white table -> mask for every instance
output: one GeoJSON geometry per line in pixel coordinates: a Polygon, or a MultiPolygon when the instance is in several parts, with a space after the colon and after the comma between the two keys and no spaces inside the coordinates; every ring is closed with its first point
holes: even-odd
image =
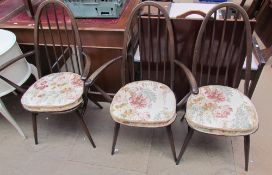
{"type": "MultiPolygon", "coordinates": [[[[37,68],[34,65],[30,64],[25,60],[27,59],[21,59],[13,64],[2,71],[0,72],[0,76],[1,75],[6,78],[18,85],[20,86],[31,76],[29,75],[33,74],[37,80],[38,78],[37,68]]],[[[0,65],[2,65],[13,58],[22,54],[22,52],[19,47],[16,41],[16,37],[12,32],[5,30],[0,29],[0,65]]],[[[25,138],[25,136],[22,130],[8,111],[5,106],[1,99],[1,97],[2,97],[14,91],[16,89],[1,79],[0,80],[0,112],[17,130],[20,134],[21,135],[25,138]]]]}

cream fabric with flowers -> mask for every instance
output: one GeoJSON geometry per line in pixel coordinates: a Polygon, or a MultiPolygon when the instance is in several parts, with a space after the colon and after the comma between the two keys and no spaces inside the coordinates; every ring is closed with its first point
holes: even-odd
{"type": "Polygon", "coordinates": [[[62,72],[58,73],[54,73],[43,77],[36,82],[26,91],[21,100],[21,102],[24,108],[30,111],[41,112],[45,112],[62,111],[71,109],[77,106],[82,102],[83,86],[83,82],[81,79],[80,75],[70,72],[62,72]]]}
{"type": "Polygon", "coordinates": [[[210,85],[199,88],[199,94],[190,96],[187,102],[186,114],[185,116],[188,123],[193,128],[202,132],[214,134],[219,135],[247,135],[257,130],[258,126],[258,118],[256,110],[253,104],[248,97],[243,94],[239,90],[224,86],[216,85],[210,85]]]}
{"type": "Polygon", "coordinates": [[[112,117],[116,122],[121,123],[126,125],[142,127],[159,127],[168,125],[173,122],[176,116],[176,101],[175,96],[171,89],[167,86],[161,83],[156,82],[152,81],[137,81],[128,84],[121,88],[114,97],[110,107],[110,112],[112,117]]]}

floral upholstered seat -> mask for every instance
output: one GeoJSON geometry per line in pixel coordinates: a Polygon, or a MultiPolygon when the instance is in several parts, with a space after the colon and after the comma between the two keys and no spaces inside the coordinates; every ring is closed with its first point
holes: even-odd
{"type": "Polygon", "coordinates": [[[195,129],[202,132],[207,133],[218,135],[226,135],[230,136],[241,135],[248,135],[256,131],[258,127],[258,118],[256,110],[253,104],[248,97],[243,94],[239,90],[224,86],[214,85],[210,85],[199,88],[199,95],[191,95],[188,100],[187,105],[186,113],[185,117],[189,125],[195,129]]]}
{"type": "Polygon", "coordinates": [[[77,106],[82,102],[83,86],[83,82],[81,79],[80,75],[74,73],[68,72],[62,72],[60,73],[54,73],[43,77],[36,82],[26,91],[21,100],[21,102],[24,108],[30,111],[39,112],[44,112],[63,111],[71,109],[77,106]]]}
{"type": "Polygon", "coordinates": [[[110,112],[112,117],[116,122],[121,123],[126,125],[142,127],[159,127],[166,126],[170,124],[175,120],[176,114],[176,101],[175,96],[171,89],[167,86],[161,83],[150,81],[137,81],[128,84],[121,88],[114,97],[110,107],[110,112]]]}

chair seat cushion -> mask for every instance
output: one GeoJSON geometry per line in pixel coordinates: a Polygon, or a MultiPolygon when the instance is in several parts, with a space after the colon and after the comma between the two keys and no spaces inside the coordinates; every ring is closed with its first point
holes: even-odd
{"type": "Polygon", "coordinates": [[[175,96],[171,89],[167,86],[161,83],[156,82],[152,81],[137,81],[128,84],[121,88],[114,97],[110,107],[110,112],[112,117],[116,122],[131,126],[144,127],[159,127],[166,126],[170,124],[175,120],[176,114],[176,101],[175,96]]]}
{"type": "Polygon", "coordinates": [[[186,114],[185,116],[188,123],[191,127],[199,131],[210,134],[231,136],[240,135],[247,135],[252,133],[256,131],[258,127],[258,118],[256,110],[253,104],[250,99],[238,90],[229,87],[217,85],[211,85],[209,86],[204,86],[199,89],[199,94],[195,95],[191,95],[188,99],[187,104],[186,114]]]}
{"type": "Polygon", "coordinates": [[[59,73],[54,73],[43,77],[37,81],[26,91],[22,97],[21,102],[24,108],[30,111],[41,112],[46,112],[63,111],[71,109],[79,105],[82,101],[83,88],[84,84],[82,80],[80,75],[74,73],[68,72],[61,72],[59,73]]]}

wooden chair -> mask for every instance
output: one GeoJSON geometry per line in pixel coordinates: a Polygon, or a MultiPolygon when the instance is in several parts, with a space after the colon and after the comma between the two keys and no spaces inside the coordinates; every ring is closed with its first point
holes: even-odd
{"type": "MultiPolygon", "coordinates": [[[[269,58],[269,54],[266,54],[269,49],[265,49],[261,50],[257,41],[255,37],[252,37],[252,47],[253,45],[252,54],[251,75],[250,78],[250,87],[248,97],[251,98],[253,94],[264,66],[269,58]]],[[[180,19],[184,19],[190,16],[191,15],[198,15],[199,17],[203,17],[203,19],[204,19],[206,15],[205,13],[201,11],[196,11],[192,10],[187,12],[186,12],[176,17],[176,18],[180,19]]],[[[245,60],[243,67],[243,72],[241,78],[241,80],[246,78],[245,77],[246,62],[245,60]]],[[[183,120],[183,118],[180,119],[183,120]]]]}
{"type": "Polygon", "coordinates": [[[248,17],[244,9],[237,5],[232,3],[222,3],[210,10],[206,16],[200,28],[195,46],[192,68],[193,74],[196,78],[199,86],[199,93],[196,95],[190,95],[187,102],[185,118],[188,124],[188,132],[178,157],[177,164],[178,164],[195,130],[196,131],[213,135],[226,136],[244,136],[245,164],[245,170],[248,170],[249,153],[250,143],[250,134],[254,133],[258,128],[258,118],[256,110],[253,104],[249,99],[251,66],[252,52],[252,47],[251,28],[248,17]],[[244,94],[236,89],[239,85],[243,64],[246,57],[246,64],[244,90],[244,94]],[[223,19],[218,19],[218,9],[225,9],[226,13],[223,15],[223,19]],[[243,33],[237,32],[238,28],[242,29],[243,33]],[[223,25],[219,28],[216,28],[215,25],[223,25]],[[232,11],[233,15],[227,15],[232,11]]]}
{"type": "Polygon", "coordinates": [[[174,44],[173,31],[170,19],[166,10],[158,4],[154,2],[142,2],[132,11],[126,29],[124,37],[123,54],[119,57],[112,60],[105,64],[90,76],[90,84],[97,88],[110,103],[111,101],[110,112],[115,124],[114,133],[111,154],[113,155],[115,151],[115,147],[119,131],[120,124],[135,127],[156,128],[165,127],[168,135],[174,159],[176,159],[175,149],[171,126],[176,117],[176,110],[184,101],[182,100],[178,103],[176,103],[175,95],[172,91],[174,84],[174,71],[175,67],[181,68],[185,73],[191,85],[191,89],[192,93],[197,93],[195,81],[189,69],[181,63],[175,59],[175,49],[174,44]],[[121,75],[123,87],[118,91],[112,99],[100,88],[95,85],[95,81],[102,71],[112,64],[119,60],[121,61],[121,75]],[[140,59],[135,61],[134,56],[138,47],[140,51],[140,59]],[[151,30],[151,26],[156,26],[156,30],[151,30]],[[155,39],[151,40],[152,36],[156,36],[155,39]]]}
{"type": "Polygon", "coordinates": [[[38,144],[37,125],[37,116],[39,113],[54,114],[63,114],[65,113],[76,112],[84,130],[93,147],[95,146],[89,131],[83,119],[88,101],[87,92],[89,87],[86,82],[90,73],[90,59],[83,51],[76,21],[68,7],[62,2],[58,0],[48,0],[43,2],[42,2],[37,11],[35,19],[34,38],[34,44],[35,50],[12,59],[5,67],[9,66],[21,59],[35,54],[36,63],[40,79],[37,81],[26,91],[15,84],[7,80],[12,85],[17,88],[20,92],[24,93],[22,97],[21,102],[24,108],[32,113],[33,133],[34,131],[35,144],[38,144]],[[50,72],[50,74],[42,77],[42,68],[50,72]],[[53,37],[52,32],[58,33],[58,37],[53,37]],[[57,9],[61,11],[57,16],[57,9]],[[60,43],[57,48],[56,43],[60,43]]]}

